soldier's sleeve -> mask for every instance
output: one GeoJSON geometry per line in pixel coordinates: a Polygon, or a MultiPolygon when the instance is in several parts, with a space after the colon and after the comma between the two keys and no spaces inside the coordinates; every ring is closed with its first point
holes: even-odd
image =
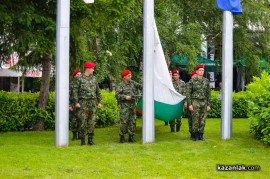
{"type": "Polygon", "coordinates": [[[207,90],[207,106],[210,106],[211,104],[210,105],[211,101],[211,91],[209,82],[208,81],[207,90]]]}
{"type": "Polygon", "coordinates": [[[123,94],[123,90],[121,86],[119,84],[116,88],[115,94],[115,98],[119,101],[123,101],[126,100],[126,95],[123,94]]]}
{"type": "Polygon", "coordinates": [[[142,93],[143,87],[143,85],[134,81],[135,86],[137,91],[138,91],[139,94],[136,95],[138,95],[142,93]]]}
{"type": "MultiPolygon", "coordinates": [[[[187,85],[184,81],[182,86],[183,88],[183,94],[181,95],[186,96],[187,92],[187,85]]],[[[185,102],[187,102],[187,98],[185,98],[185,102]]]]}
{"type": "Polygon", "coordinates": [[[192,88],[191,87],[192,85],[190,80],[186,85],[186,98],[187,106],[188,106],[192,105],[191,100],[191,96],[192,88]]]}
{"type": "Polygon", "coordinates": [[[80,79],[81,78],[77,77],[77,80],[75,80],[72,92],[73,92],[73,96],[74,102],[75,104],[79,102],[79,95],[80,83],[80,79]]]}
{"type": "Polygon", "coordinates": [[[184,86],[184,96],[188,95],[187,94],[187,83],[185,83],[184,86]]]}
{"type": "Polygon", "coordinates": [[[75,82],[71,81],[69,88],[69,106],[70,106],[74,105],[72,104],[73,100],[72,102],[73,95],[73,91],[72,93],[74,85],[72,84],[75,82]]]}
{"type": "Polygon", "coordinates": [[[97,80],[96,83],[96,95],[98,103],[101,103],[102,97],[99,86],[97,80]]]}

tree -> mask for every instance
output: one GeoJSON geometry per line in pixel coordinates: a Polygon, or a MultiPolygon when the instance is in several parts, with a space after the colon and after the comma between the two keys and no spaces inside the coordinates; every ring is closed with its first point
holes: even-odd
{"type": "MultiPolygon", "coordinates": [[[[120,80],[120,72],[126,68],[132,68],[136,75],[142,60],[143,38],[143,1],[129,0],[98,0],[93,4],[86,4],[81,0],[71,0],[70,58],[70,71],[80,67],[87,61],[93,61],[98,64],[96,69],[98,81],[100,82],[107,78],[111,80],[120,80]],[[112,56],[107,52],[111,52],[112,56]]],[[[15,51],[20,55],[20,65],[25,68],[33,67],[42,64],[43,74],[39,104],[40,109],[45,109],[48,96],[48,89],[51,65],[54,65],[56,30],[56,4],[57,0],[11,0],[0,3],[0,62],[15,51]]],[[[206,0],[202,1],[192,0],[187,1],[169,0],[155,0],[155,18],[168,65],[172,56],[177,53],[187,56],[189,60],[188,67],[189,72],[194,68],[197,62],[197,55],[200,55],[202,38],[202,33],[206,38],[209,34],[214,37],[213,41],[220,53],[222,46],[222,39],[220,35],[222,31],[222,11],[216,8],[216,0],[206,0]]],[[[234,17],[234,49],[236,57],[245,57],[247,63],[246,80],[251,81],[251,76],[260,74],[260,65],[262,57],[266,58],[268,65],[270,58],[270,52],[269,48],[270,40],[269,30],[270,18],[270,2],[266,0],[242,0],[243,14],[234,17]]],[[[41,124],[36,126],[42,128],[42,119],[41,124]]],[[[217,56],[222,57],[221,53],[217,56]]]]}
{"type": "MultiPolygon", "coordinates": [[[[0,36],[2,39],[1,46],[8,47],[8,50],[0,54],[6,54],[14,52],[18,53],[20,60],[19,64],[22,69],[35,67],[41,64],[42,66],[42,81],[40,91],[40,95],[38,103],[38,107],[44,111],[47,105],[49,88],[52,59],[55,53],[55,38],[56,30],[55,14],[56,0],[31,0],[27,1],[11,0],[3,2],[0,6],[1,12],[1,17],[5,17],[0,21],[2,30],[0,36]]],[[[40,119],[33,128],[36,130],[44,130],[44,119],[40,119]]]]}

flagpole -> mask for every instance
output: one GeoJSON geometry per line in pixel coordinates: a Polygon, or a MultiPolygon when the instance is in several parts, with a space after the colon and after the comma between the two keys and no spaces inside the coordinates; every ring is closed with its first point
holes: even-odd
{"type": "Polygon", "coordinates": [[[55,108],[56,112],[56,119],[55,130],[56,134],[55,136],[56,146],[61,147],[68,146],[69,128],[69,113],[68,109],[69,105],[69,32],[70,26],[69,28],[70,22],[70,0],[57,0],[57,31],[56,54],[56,104],[55,108]]]}
{"type": "Polygon", "coordinates": [[[223,11],[223,33],[222,40],[223,38],[222,47],[222,111],[221,118],[222,116],[221,127],[221,138],[224,139],[230,139],[232,135],[232,95],[233,85],[232,87],[233,81],[233,16],[231,12],[229,11],[223,11]]]}
{"type": "Polygon", "coordinates": [[[153,67],[154,39],[154,0],[144,0],[144,37],[143,60],[143,144],[147,143],[151,143],[154,142],[155,135],[154,132],[154,98],[153,71],[153,67]]]}

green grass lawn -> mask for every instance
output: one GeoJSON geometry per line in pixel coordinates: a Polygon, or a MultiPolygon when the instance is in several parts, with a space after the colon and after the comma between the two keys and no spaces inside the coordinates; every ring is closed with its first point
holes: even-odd
{"type": "Polygon", "coordinates": [[[156,120],[155,125],[155,142],[151,144],[142,144],[142,122],[139,118],[137,125],[137,131],[135,137],[137,143],[131,143],[119,144],[118,125],[107,128],[99,128],[95,130],[94,146],[80,146],[80,141],[71,142],[71,132],[70,137],[69,147],[61,148],[55,147],[55,135],[54,131],[35,132],[16,132],[0,133],[0,178],[207,178],[211,179],[222,178],[257,178],[268,178],[270,175],[270,150],[259,141],[255,140],[249,132],[249,123],[248,119],[233,119],[233,132],[232,139],[223,141],[220,137],[220,119],[207,119],[205,134],[205,141],[199,141],[195,142],[189,139],[190,136],[188,130],[187,119],[183,119],[183,123],[180,133],[171,133],[168,125],[164,127],[164,122],[156,120]],[[260,165],[261,171],[216,171],[216,164],[231,165],[260,165]]]}

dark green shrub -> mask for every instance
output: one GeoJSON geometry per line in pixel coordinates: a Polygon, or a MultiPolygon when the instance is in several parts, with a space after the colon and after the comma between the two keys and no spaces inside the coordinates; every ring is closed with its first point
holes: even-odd
{"type": "Polygon", "coordinates": [[[211,94],[211,109],[207,116],[209,118],[220,118],[221,116],[221,100],[219,99],[221,95],[220,91],[213,91],[212,89],[211,94]]]}
{"type": "Polygon", "coordinates": [[[248,106],[246,95],[246,92],[242,91],[241,92],[233,93],[233,106],[232,110],[233,114],[233,118],[247,118],[248,106]]]}
{"type": "MultiPolygon", "coordinates": [[[[244,91],[242,91],[237,93],[233,92],[233,98],[232,100],[233,106],[232,110],[233,118],[247,118],[247,112],[248,108],[247,104],[246,95],[244,91]]],[[[221,110],[222,106],[221,95],[222,92],[218,91],[211,91],[211,98],[212,96],[211,103],[211,109],[209,113],[208,114],[208,118],[221,118],[221,110]]]]}
{"type": "Polygon", "coordinates": [[[250,127],[250,131],[254,136],[256,138],[263,141],[266,145],[270,145],[270,77],[266,72],[262,72],[260,79],[259,77],[253,77],[253,82],[246,86],[247,90],[248,105],[249,109],[248,114],[250,121],[251,119],[250,127]]]}
{"type": "Polygon", "coordinates": [[[108,92],[104,90],[101,90],[102,98],[102,108],[98,109],[97,122],[97,126],[99,127],[103,127],[110,126],[118,122],[119,120],[119,109],[117,103],[117,101],[115,97],[115,93],[113,92],[108,92]]]}
{"type": "MultiPolygon", "coordinates": [[[[0,99],[1,103],[0,108],[0,131],[18,131],[31,130],[32,126],[41,118],[44,119],[45,126],[45,130],[55,130],[55,93],[50,91],[49,98],[46,110],[42,110],[37,108],[38,104],[37,104],[39,93],[22,93],[18,94],[14,92],[8,92],[0,91],[0,99]]],[[[119,111],[115,97],[113,91],[112,93],[101,90],[103,100],[102,101],[103,107],[98,110],[97,121],[97,127],[104,127],[112,125],[119,121],[119,111]]]]}

